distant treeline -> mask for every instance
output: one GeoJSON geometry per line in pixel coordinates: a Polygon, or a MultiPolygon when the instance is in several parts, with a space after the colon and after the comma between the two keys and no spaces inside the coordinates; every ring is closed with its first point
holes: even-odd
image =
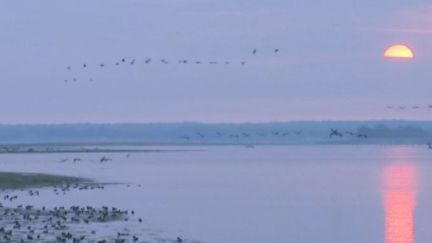
{"type": "Polygon", "coordinates": [[[312,121],[234,124],[227,123],[221,124],[195,123],[191,122],[177,123],[116,124],[66,124],[44,125],[0,125],[0,144],[71,143],[108,143],[169,144],[295,144],[420,144],[432,141],[432,121],[402,121],[392,120],[390,121],[312,121]],[[331,129],[338,131],[338,136],[330,136],[331,129]]]}

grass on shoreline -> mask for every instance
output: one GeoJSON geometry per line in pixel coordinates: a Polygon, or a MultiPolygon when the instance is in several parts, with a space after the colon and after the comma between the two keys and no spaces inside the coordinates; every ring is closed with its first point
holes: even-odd
{"type": "Polygon", "coordinates": [[[56,175],[52,175],[36,173],[27,173],[5,172],[0,172],[0,189],[15,189],[32,188],[52,186],[66,184],[89,182],[91,180],[75,177],[62,176],[56,175]]]}

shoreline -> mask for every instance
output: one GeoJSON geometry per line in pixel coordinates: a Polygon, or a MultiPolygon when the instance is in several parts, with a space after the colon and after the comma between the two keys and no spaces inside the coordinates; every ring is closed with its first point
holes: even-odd
{"type": "Polygon", "coordinates": [[[40,188],[47,187],[56,186],[64,184],[75,184],[79,183],[81,184],[86,183],[86,184],[94,182],[89,179],[77,177],[58,175],[38,173],[33,173],[11,172],[0,172],[0,190],[15,190],[33,188],[40,188]]]}
{"type": "MultiPolygon", "coordinates": [[[[51,190],[56,196],[62,196],[73,191],[91,190],[104,190],[106,185],[121,184],[123,183],[100,183],[84,178],[59,175],[36,173],[6,172],[0,172],[0,192],[2,203],[0,203],[0,225],[0,242],[7,242],[132,242],[154,242],[156,237],[163,242],[176,242],[175,239],[161,238],[157,235],[147,234],[143,219],[130,209],[123,209],[111,206],[72,205],[67,207],[63,204],[47,206],[36,206],[32,203],[20,204],[21,196],[27,194],[33,197],[42,197],[51,190]]],[[[187,242],[199,242],[197,241],[183,241],[187,242]]]]}

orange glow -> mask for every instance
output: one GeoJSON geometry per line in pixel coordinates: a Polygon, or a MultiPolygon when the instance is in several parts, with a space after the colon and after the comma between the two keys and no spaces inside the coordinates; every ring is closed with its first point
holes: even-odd
{"type": "Polygon", "coordinates": [[[398,164],[400,165],[393,165],[387,168],[384,173],[384,195],[385,217],[385,227],[386,243],[414,243],[414,216],[416,204],[416,198],[417,170],[414,165],[398,164]]]}
{"type": "Polygon", "coordinates": [[[387,48],[385,52],[384,53],[384,57],[389,58],[395,58],[410,59],[414,58],[414,52],[409,47],[405,45],[397,44],[398,45],[393,45],[387,48]]]}

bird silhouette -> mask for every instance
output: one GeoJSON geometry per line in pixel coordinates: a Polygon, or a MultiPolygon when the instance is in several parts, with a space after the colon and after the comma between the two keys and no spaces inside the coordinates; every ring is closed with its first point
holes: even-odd
{"type": "Polygon", "coordinates": [[[329,137],[337,136],[341,137],[344,135],[337,130],[339,129],[330,129],[331,131],[329,137]]]}
{"type": "Polygon", "coordinates": [[[111,161],[112,160],[104,156],[100,159],[100,163],[111,161]]]}
{"type": "Polygon", "coordinates": [[[254,49],[252,52],[252,54],[256,55],[257,53],[257,49],[254,49]]]}

